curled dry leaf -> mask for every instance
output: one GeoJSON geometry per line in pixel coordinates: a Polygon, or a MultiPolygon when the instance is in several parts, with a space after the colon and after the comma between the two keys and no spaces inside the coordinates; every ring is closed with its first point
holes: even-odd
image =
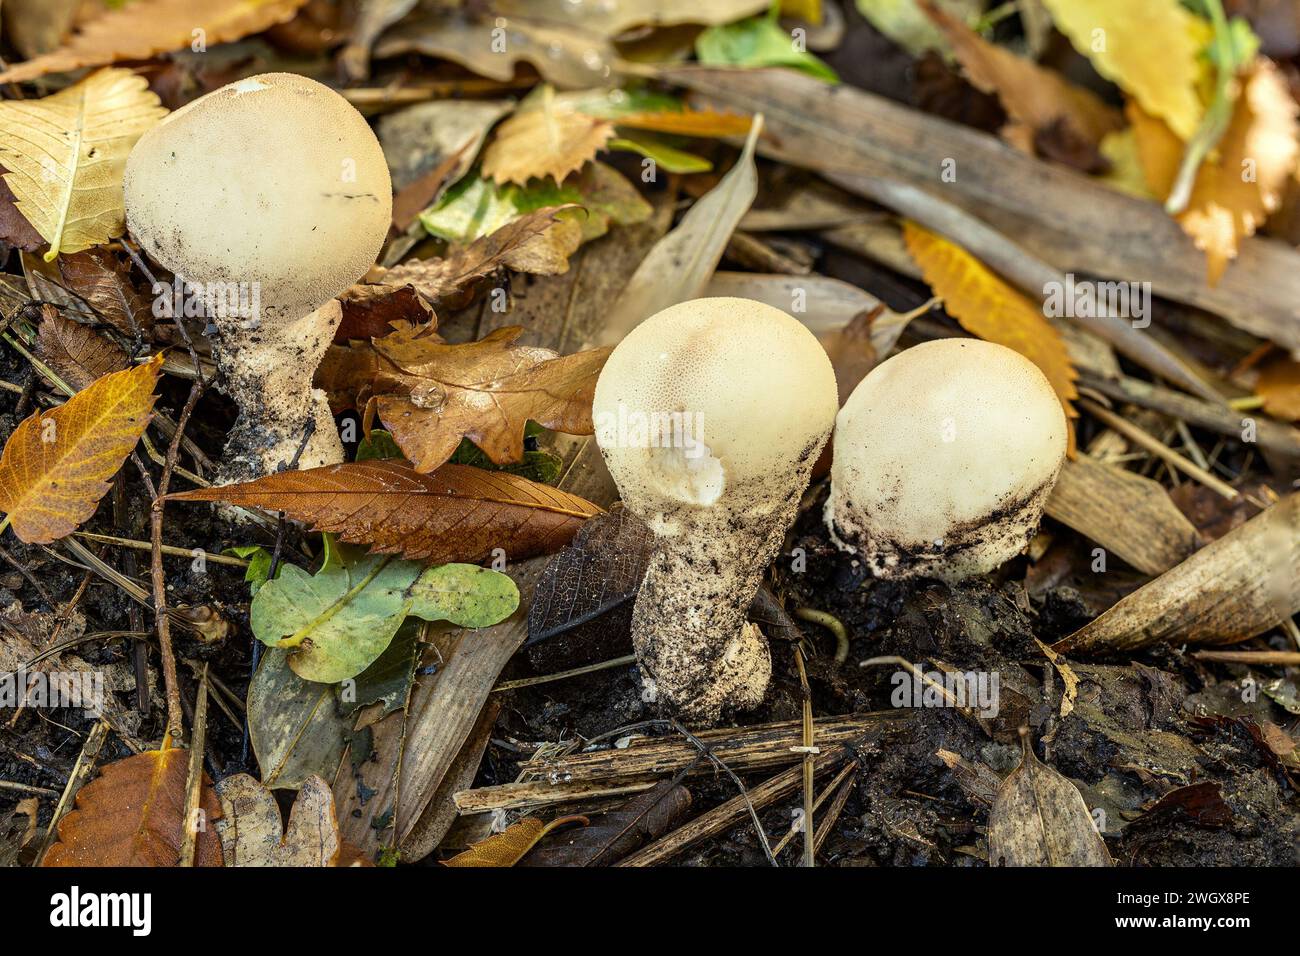
{"type": "MultiPolygon", "coordinates": [[[[174,748],[147,751],[104,766],[97,778],[78,791],[74,809],[58,823],[58,841],[49,850],[42,864],[47,867],[178,866],[184,834],[184,813],[190,751],[174,748]]],[[[210,779],[203,773],[200,793],[201,829],[197,832],[195,864],[201,866],[222,866],[222,848],[212,824],[223,815],[210,779]]]]}
{"type": "Polygon", "coordinates": [[[691,793],[683,786],[665,780],[617,808],[592,818],[588,825],[550,841],[549,845],[535,848],[521,860],[521,865],[540,867],[565,866],[609,866],[629,855],[643,845],[668,833],[683,821],[692,803],[691,793]]]}
{"type": "Polygon", "coordinates": [[[1023,756],[1021,765],[1006,778],[999,789],[989,816],[989,865],[1042,867],[1047,866],[1112,866],[1112,861],[1105,844],[1077,787],[1054,770],[1041,763],[1034,754],[1027,730],[1021,730],[1023,756]]]}
{"type": "Polygon", "coordinates": [[[546,835],[559,827],[574,823],[587,824],[587,818],[582,816],[564,816],[547,823],[532,817],[521,820],[506,829],[475,844],[463,852],[443,861],[443,865],[450,867],[486,867],[497,868],[514,866],[546,835]]]}
{"type": "Polygon", "coordinates": [[[129,364],[129,355],[105,336],[95,330],[65,317],[52,305],[42,305],[39,327],[39,351],[44,361],[75,389],[84,389],[100,377],[127,368],[129,364]]]}
{"type": "MultiPolygon", "coordinates": [[[[1261,57],[1245,79],[1230,122],[1212,158],[1203,163],[1196,176],[1185,210],[1177,217],[1184,230],[1206,255],[1208,284],[1216,285],[1228,263],[1236,257],[1242,239],[1251,236],[1277,206],[1297,163],[1299,128],[1296,118],[1297,106],[1284,79],[1274,65],[1261,57]]],[[[1129,111],[1144,172],[1150,189],[1162,199],[1169,195],[1182,161],[1184,145],[1168,126],[1133,103],[1129,111]]]]}
{"type": "Polygon", "coordinates": [[[469,466],[448,464],[426,475],[397,460],[378,460],[273,474],[248,483],[200,489],[169,496],[171,500],[225,501],[237,505],[284,512],[291,518],[308,523],[316,530],[336,533],[343,542],[369,545],[375,552],[394,553],[434,563],[453,561],[478,562],[490,557],[495,548],[508,547],[511,561],[556,550],[568,542],[587,519],[600,513],[600,508],[580,497],[503,472],[490,472],[469,466]]]}
{"type": "MultiPolygon", "coordinates": [[[[495,330],[478,342],[450,345],[425,328],[402,328],[372,344],[379,357],[378,369],[370,388],[378,415],[409,460],[422,472],[430,472],[450,459],[464,437],[469,439],[497,465],[521,461],[524,450],[524,429],[530,419],[546,428],[570,434],[592,434],[592,401],[596,382],[610,349],[595,349],[560,357],[549,349],[514,345],[524,329],[514,326],[495,330]]],[[[364,365],[370,362],[363,349],[352,349],[364,365]]]]}
{"type": "Polygon", "coordinates": [[[614,123],[579,113],[571,107],[556,102],[552,88],[543,87],[536,102],[528,102],[498,127],[482,158],[482,174],[497,183],[513,182],[522,185],[532,178],[550,176],[558,183],[594,158],[614,134],[614,123]]]}
{"type": "Polygon", "coordinates": [[[109,480],[135,446],[149,422],[155,398],[153,392],[163,361],[161,353],[142,366],[106,375],[50,412],[37,412],[15,427],[0,457],[0,507],[16,534],[27,543],[49,543],[70,533],[94,513],[97,504],[109,488],[109,480]]]}
{"type": "Polygon", "coordinates": [[[71,87],[41,99],[9,100],[0,103],[0,165],[8,171],[4,178],[17,200],[16,207],[49,244],[47,262],[61,252],[76,252],[105,242],[125,232],[125,219],[122,181],[128,154],[137,139],[167,113],[144,79],[126,70],[110,69],[97,72],[71,87]]]}
{"type": "Polygon", "coordinates": [[[200,35],[208,46],[230,42],[290,20],[308,0],[136,0],[117,9],[108,11],[86,22],[63,47],[0,72],[0,83],[11,83],[28,80],[54,72],[63,72],[125,60],[146,60],[158,54],[184,48],[188,50],[200,35]]]}
{"type": "Polygon", "coordinates": [[[1293,493],[1237,528],[1209,544],[1167,572],[1126,597],[1085,626],[1052,646],[1055,651],[1074,654],[1126,652],[1159,643],[1229,644],[1245,640],[1278,625],[1285,618],[1300,612],[1300,493],[1293,493]]]}
{"type": "Polygon", "coordinates": [[[432,332],[437,326],[437,317],[430,302],[412,285],[395,282],[390,284],[378,285],[363,284],[354,286],[338,298],[342,307],[342,319],[335,333],[335,341],[342,343],[355,339],[363,340],[389,335],[397,325],[418,325],[432,332]]]}
{"type": "Polygon", "coordinates": [[[129,267],[110,251],[100,246],[70,254],[60,254],[58,262],[60,273],[68,289],[86,302],[100,318],[125,335],[134,336],[147,335],[154,323],[151,300],[140,292],[131,281],[129,267]]]}
{"type": "Polygon", "coordinates": [[[290,814],[288,825],[283,825],[280,810],[272,792],[248,774],[236,774],[222,780],[216,789],[224,813],[215,826],[222,842],[225,866],[237,867],[332,867],[338,865],[341,845],[332,790],[321,777],[313,774],[304,781],[290,814]]]}
{"type": "Polygon", "coordinates": [[[962,248],[910,221],[904,221],[904,238],[908,251],[921,269],[924,278],[936,295],[943,299],[945,309],[972,334],[1015,350],[1038,366],[1054,389],[1065,411],[1070,428],[1070,449],[1074,448],[1073,419],[1079,416],[1071,402],[1079,396],[1075,384],[1077,375],[1061,335],[1044,317],[1043,311],[962,248]]]}

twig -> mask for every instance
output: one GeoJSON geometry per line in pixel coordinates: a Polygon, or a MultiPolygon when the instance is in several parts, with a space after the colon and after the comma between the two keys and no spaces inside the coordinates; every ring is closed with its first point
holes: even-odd
{"type": "Polygon", "coordinates": [[[811,689],[808,682],[802,653],[796,645],[794,653],[802,691],[803,811],[802,829],[805,837],[802,866],[813,867],[815,863],[813,838],[814,790],[814,759],[818,751],[815,744],[811,689]]]}
{"type": "Polygon", "coordinates": [[[492,689],[492,693],[496,693],[530,686],[534,686],[635,663],[636,655],[627,655],[594,664],[565,671],[534,677],[501,682],[492,689]]]}
{"type": "Polygon", "coordinates": [[[71,807],[79,790],[89,779],[94,772],[98,756],[106,740],[109,729],[109,723],[102,718],[96,722],[87,735],[80,753],[53,813],[36,856],[34,865],[39,866],[57,837],[58,823],[71,807]]]}
{"type": "Polygon", "coordinates": [[[35,794],[45,796],[59,796],[59,791],[47,788],[41,787],[5,780],[0,780],[0,790],[8,790],[35,794]]]}
{"type": "Polygon", "coordinates": [[[1267,650],[1267,651],[1206,651],[1193,652],[1192,656],[1199,660],[1233,663],[1267,665],[1300,666],[1300,652],[1267,650]]]}
{"type": "Polygon", "coordinates": [[[178,865],[182,867],[194,867],[197,847],[197,836],[201,828],[197,818],[201,797],[204,771],[203,764],[206,742],[208,694],[207,667],[205,662],[200,678],[194,711],[193,730],[190,746],[185,804],[182,825],[184,835],[178,865]]]}
{"type": "MultiPolygon", "coordinates": [[[[74,533],[76,537],[95,542],[111,544],[136,550],[153,551],[153,544],[149,542],[109,535],[78,531],[74,533]]],[[[204,551],[200,551],[206,562],[242,568],[246,568],[250,565],[249,561],[241,558],[204,551]]],[[[191,559],[195,557],[194,550],[172,545],[161,545],[161,551],[164,555],[191,559]]]]}

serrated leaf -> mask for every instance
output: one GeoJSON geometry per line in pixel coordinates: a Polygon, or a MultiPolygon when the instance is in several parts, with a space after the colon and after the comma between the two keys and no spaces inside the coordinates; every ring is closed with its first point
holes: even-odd
{"type": "Polygon", "coordinates": [[[12,83],[32,79],[52,72],[63,72],[125,60],[147,60],[158,54],[180,49],[190,49],[200,39],[206,46],[233,41],[289,20],[308,0],[135,0],[118,8],[87,21],[65,45],[49,53],[13,66],[0,73],[0,83],[12,83]]]}
{"type": "Polygon", "coordinates": [[[1165,121],[1178,137],[1186,142],[1194,134],[1204,111],[1197,89],[1204,68],[1198,57],[1211,35],[1209,24],[1187,11],[1178,0],[1145,0],[1139,4],[1129,0],[1043,0],[1059,30],[1068,37],[1078,52],[1089,58],[1096,70],[1138,100],[1144,110],[1165,121]]]}
{"type": "Polygon", "coordinates": [[[498,126],[492,139],[483,153],[482,174],[500,185],[509,182],[523,185],[533,178],[551,177],[557,183],[595,157],[614,134],[613,123],[578,112],[557,100],[551,87],[543,86],[535,97],[531,97],[511,116],[498,126]]]}
{"type": "Polygon", "coordinates": [[[304,781],[292,808],[287,827],[283,824],[280,810],[271,791],[248,774],[236,774],[222,780],[216,788],[224,814],[215,826],[222,843],[225,865],[233,867],[332,867],[338,864],[341,846],[333,794],[330,788],[319,775],[311,775],[304,781]]]}
{"type": "Polygon", "coordinates": [[[909,221],[905,221],[903,230],[906,247],[934,293],[943,299],[945,308],[969,333],[1015,350],[1038,366],[1054,389],[1065,411],[1070,432],[1069,447],[1074,448],[1073,420],[1078,414],[1071,402],[1079,396],[1075,384],[1077,375],[1060,334],[1046,319],[1041,309],[963,249],[909,221]]]}
{"type": "Polygon", "coordinates": [[[587,519],[601,512],[597,506],[577,496],[512,475],[448,463],[430,474],[419,473],[403,461],[368,461],[272,474],[248,483],[207,488],[168,496],[170,500],[217,501],[284,512],[291,518],[311,524],[315,530],[335,532],[343,542],[369,545],[373,551],[433,562],[486,560],[500,547],[511,561],[554,551],[566,544],[587,519]]]}
{"type": "MultiPolygon", "coordinates": [[[[1185,231],[1206,255],[1208,283],[1215,285],[1229,262],[1236,257],[1241,239],[1252,235],[1279,203],[1296,164],[1300,131],[1296,118],[1297,106],[1282,76],[1269,60],[1259,59],[1246,77],[1228,126],[1218,144],[1216,155],[1203,163],[1197,173],[1185,210],[1176,217],[1185,231]]],[[[1185,148],[1170,127],[1134,104],[1130,104],[1129,114],[1147,184],[1163,200],[1174,184],[1185,148]]]]}
{"type": "MultiPolygon", "coordinates": [[[[73,810],[58,823],[58,840],[46,854],[43,867],[178,866],[184,834],[184,813],[190,751],[183,749],[150,750],[104,766],[97,777],[78,792],[73,810]]],[[[206,826],[197,833],[196,866],[222,866],[221,844],[212,828],[206,826]]],[[[203,773],[199,805],[206,824],[218,821],[223,814],[209,778],[203,773]]]]}
{"type": "Polygon", "coordinates": [[[109,481],[133,449],[149,422],[155,399],[153,392],[164,359],[160,353],[143,365],[102,377],[58,407],[46,412],[38,411],[17,425],[0,456],[0,506],[17,536],[29,543],[48,543],[68,535],[94,513],[97,504],[109,488],[109,481]]]}
{"type": "Polygon", "coordinates": [[[304,680],[333,684],[360,674],[384,652],[408,614],[430,621],[446,620],[465,628],[489,627],[513,613],[519,602],[518,589],[507,575],[471,564],[446,564],[424,569],[420,564],[375,552],[328,563],[314,575],[289,564],[278,578],[260,587],[250,608],[250,623],[255,636],[265,644],[290,651],[289,666],[304,680]]]}
{"type": "Polygon", "coordinates": [[[17,209],[51,246],[44,257],[50,261],[60,252],[76,252],[108,241],[126,231],[122,182],[127,157],[136,140],[167,113],[156,95],[149,91],[146,80],[126,70],[101,70],[72,87],[41,99],[0,101],[0,163],[7,171],[3,177],[17,199],[17,209]]]}

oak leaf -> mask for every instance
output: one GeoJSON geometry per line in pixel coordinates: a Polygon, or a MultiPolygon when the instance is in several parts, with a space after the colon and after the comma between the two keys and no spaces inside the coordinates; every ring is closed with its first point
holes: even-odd
{"type": "Polygon", "coordinates": [[[125,369],[129,366],[129,355],[100,332],[65,317],[52,305],[46,304],[42,306],[39,327],[39,349],[42,359],[76,390],[84,389],[102,376],[125,369]]]}
{"type": "Polygon", "coordinates": [[[1185,141],[1191,138],[1205,112],[1196,89],[1205,68],[1198,56],[1210,37],[1210,24],[1187,11],[1178,0],[1059,0],[1043,0],[1056,25],[1082,55],[1089,58],[1098,72],[1133,96],[1145,110],[1165,121],[1179,138],[1185,141]]]}
{"type": "Polygon", "coordinates": [[[342,846],[332,790],[320,776],[313,774],[304,781],[291,811],[287,827],[283,824],[280,810],[271,791],[248,774],[236,774],[222,780],[216,788],[224,814],[215,826],[222,842],[225,866],[237,867],[332,867],[338,865],[342,846]]]}
{"type": "MultiPolygon", "coordinates": [[[[1269,61],[1261,58],[1254,64],[1244,84],[1228,126],[1213,157],[1204,162],[1197,173],[1185,211],[1176,216],[1184,230],[1207,256],[1207,279],[1212,286],[1217,283],[1229,261],[1236,257],[1241,239],[1253,234],[1270,212],[1277,208],[1297,162],[1299,129],[1296,118],[1297,107],[1281,74],[1269,61]]],[[[1145,177],[1152,192],[1163,199],[1170,193],[1183,157],[1184,145],[1167,125],[1132,102],[1128,108],[1145,177]]]]}
{"type": "Polygon", "coordinates": [[[160,353],[143,365],[104,376],[50,412],[37,412],[15,427],[0,457],[0,507],[17,536],[28,543],[48,543],[67,535],[93,514],[97,504],[109,487],[109,480],[134,448],[149,422],[155,398],[153,391],[164,359],[160,353]]]}
{"type": "Polygon", "coordinates": [[[556,100],[550,87],[543,87],[536,102],[527,101],[497,128],[494,138],[484,151],[481,168],[484,176],[499,184],[509,182],[524,184],[531,178],[549,176],[557,183],[595,157],[614,135],[614,123],[583,114],[556,100]]]}
{"type": "MultiPolygon", "coordinates": [[[[78,791],[74,809],[58,823],[58,841],[49,850],[42,864],[47,867],[178,866],[184,834],[184,815],[190,751],[181,748],[147,751],[104,766],[97,778],[78,791]]],[[[197,833],[195,863],[199,866],[222,866],[222,849],[214,828],[206,825],[197,833]]],[[[223,812],[206,772],[202,779],[199,805],[205,825],[220,820],[223,812]]]]}
{"type": "Polygon", "coordinates": [[[7,171],[3,177],[16,198],[16,207],[50,246],[45,258],[48,262],[61,252],[76,252],[108,241],[126,231],[122,181],[128,154],[137,139],[167,113],[144,79],[124,69],[101,70],[69,88],[41,99],[0,101],[0,163],[7,171]]]}
{"type": "Polygon", "coordinates": [[[577,496],[503,472],[490,472],[470,466],[447,464],[427,475],[398,460],[376,460],[272,474],[251,482],[189,491],[169,496],[171,500],[223,501],[242,506],[285,512],[288,517],[310,524],[315,530],[334,532],[342,542],[370,545],[370,550],[438,563],[453,561],[475,563],[490,557],[495,548],[505,548],[511,561],[554,551],[567,544],[586,520],[600,513],[599,507],[577,496]]]}
{"type": "Polygon", "coordinates": [[[592,403],[596,381],[611,349],[601,348],[560,356],[548,349],[514,345],[524,329],[513,326],[495,330],[480,341],[451,345],[421,327],[403,328],[372,343],[381,363],[371,388],[378,416],[418,471],[429,472],[448,460],[465,437],[479,447],[496,465],[517,462],[523,455],[524,426],[529,419],[549,429],[577,435],[592,434],[592,403]]]}
{"type": "Polygon", "coordinates": [[[200,36],[206,46],[233,41],[291,19],[308,0],[135,0],[118,8],[88,21],[64,46],[0,72],[0,82],[11,83],[32,79],[53,72],[63,72],[127,60],[146,60],[158,54],[184,48],[189,50],[200,36]]]}
{"type": "Polygon", "coordinates": [[[1079,416],[1071,402],[1079,396],[1075,384],[1077,375],[1060,334],[1046,319],[1041,309],[963,249],[907,220],[903,231],[907,249],[935,294],[943,299],[945,308],[969,333],[1015,350],[1039,367],[1056,393],[1067,416],[1070,450],[1074,449],[1073,419],[1079,416]]]}

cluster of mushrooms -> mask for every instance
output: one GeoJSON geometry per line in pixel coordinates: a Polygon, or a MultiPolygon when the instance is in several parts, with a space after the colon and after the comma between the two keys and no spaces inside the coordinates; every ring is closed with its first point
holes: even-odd
{"type": "MultiPolygon", "coordinates": [[[[978,340],[948,339],[915,346],[876,366],[839,409],[835,373],[819,341],[799,322],[774,307],[740,298],[705,298],[677,304],[644,320],[613,350],[598,380],[593,409],[598,442],[626,507],[651,527],[657,544],[635,604],[632,635],[646,684],[669,709],[696,723],[715,722],[725,709],[752,707],[765,696],[772,666],[766,642],[745,613],[795,517],[814,464],[834,429],[831,487],[824,518],[835,545],[856,555],[878,577],[928,576],[951,581],[990,571],[1021,551],[1033,534],[1066,455],[1067,425],[1060,403],[1039,368],[1012,350],[978,340]],[[631,415],[688,422],[689,441],[631,442],[615,424],[631,415]]],[[[338,296],[368,271],[384,243],[391,217],[391,183],[382,151],[365,119],[335,91],[300,75],[266,73],[225,86],[171,114],[139,140],[128,160],[125,187],[128,229],[154,260],[203,291],[253,286],[255,310],[210,310],[213,351],[226,389],[241,411],[226,448],[221,481],[247,480],[291,465],[306,468],[343,461],[343,448],[323,393],[311,387],[312,375],[341,320],[338,296]]]]}

